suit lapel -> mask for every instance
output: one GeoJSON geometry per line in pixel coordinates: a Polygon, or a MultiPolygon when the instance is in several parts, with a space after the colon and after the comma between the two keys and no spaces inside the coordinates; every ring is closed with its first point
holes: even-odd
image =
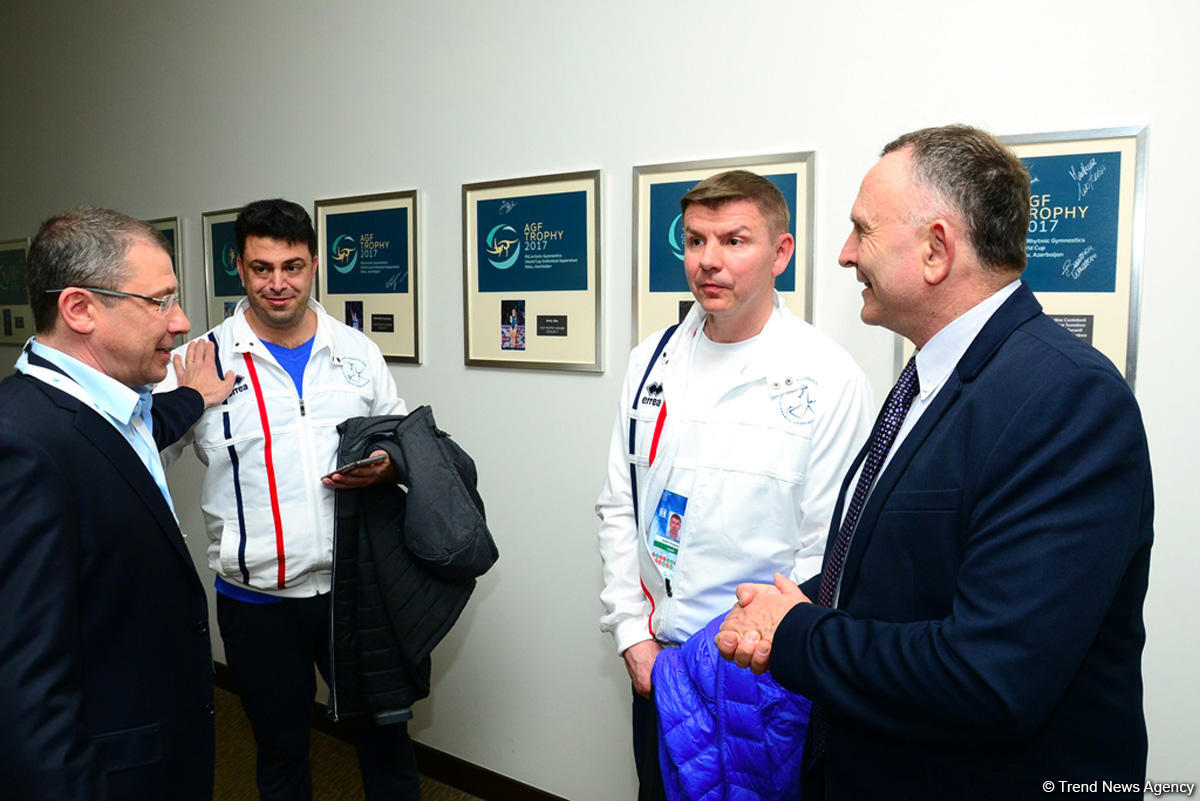
{"type": "Polygon", "coordinates": [[[1004,343],[1019,326],[1041,313],[1041,307],[1027,286],[1023,282],[991,317],[963,355],[930,405],[894,453],[886,469],[877,479],[858,521],[843,570],[842,587],[839,606],[844,606],[853,590],[862,558],[868,546],[878,519],[889,496],[924,443],[940,421],[961,397],[965,386],[975,379],[1004,343]]]}
{"type": "Polygon", "coordinates": [[[137,454],[112,424],[74,397],[31,377],[31,382],[45,393],[50,400],[62,409],[74,414],[74,426],[111,465],[116,474],[128,484],[133,492],[148,509],[176,551],[191,565],[192,561],[176,521],[159,488],[137,454]]]}

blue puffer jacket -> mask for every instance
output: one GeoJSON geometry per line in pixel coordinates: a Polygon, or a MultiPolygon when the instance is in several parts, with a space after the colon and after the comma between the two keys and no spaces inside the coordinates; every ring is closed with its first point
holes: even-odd
{"type": "Polygon", "coordinates": [[[722,614],[680,647],[666,649],[657,657],[652,674],[654,698],[659,718],[660,757],[667,801],[770,801],[800,798],[799,780],[803,747],[811,706],[810,700],[785,690],[767,673],[758,676],[721,658],[713,641],[724,618],[722,614]]]}

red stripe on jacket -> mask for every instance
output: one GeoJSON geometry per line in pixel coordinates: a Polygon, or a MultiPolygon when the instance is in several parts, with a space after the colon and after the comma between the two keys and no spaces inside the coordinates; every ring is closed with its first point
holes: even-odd
{"type": "Polygon", "coordinates": [[[277,587],[282,590],[285,586],[285,559],[282,524],[273,460],[270,428],[261,387],[251,354],[245,353],[244,358],[248,373],[255,392],[264,439],[264,459],[276,537],[276,546],[278,567],[277,578],[277,587]]]}

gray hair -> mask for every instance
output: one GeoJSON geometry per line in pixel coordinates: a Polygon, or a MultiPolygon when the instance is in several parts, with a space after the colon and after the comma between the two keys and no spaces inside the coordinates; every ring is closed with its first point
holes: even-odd
{"type": "Polygon", "coordinates": [[[996,272],[1024,270],[1026,263],[1026,245],[1029,217],[1030,176],[1026,168],[1014,153],[988,133],[965,124],[922,129],[902,135],[884,147],[881,156],[911,147],[912,178],[921,186],[928,189],[960,215],[967,230],[969,241],[984,267],[996,272]]]}
{"type": "MultiPolygon", "coordinates": [[[[126,258],[130,245],[140,241],[158,246],[170,255],[171,249],[162,234],[148,223],[109,209],[81,207],[43,221],[31,245],[26,270],[26,280],[36,331],[44,334],[53,330],[56,322],[58,297],[49,291],[72,287],[87,286],[116,290],[130,277],[126,258]]],[[[116,303],[117,298],[98,296],[106,304],[116,303]]]]}

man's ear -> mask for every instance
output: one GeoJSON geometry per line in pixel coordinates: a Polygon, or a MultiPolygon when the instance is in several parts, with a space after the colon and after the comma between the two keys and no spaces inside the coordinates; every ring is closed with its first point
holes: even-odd
{"type": "Polygon", "coordinates": [[[246,288],[245,273],[245,268],[240,253],[236,259],[236,268],[240,283],[244,289],[246,288]]]}
{"type": "Polygon", "coordinates": [[[939,284],[949,276],[954,260],[956,248],[955,237],[957,232],[947,220],[939,218],[926,225],[922,254],[923,279],[931,286],[939,284]]]}
{"type": "Polygon", "coordinates": [[[85,290],[78,288],[68,288],[59,294],[57,306],[59,315],[66,327],[77,334],[90,334],[95,330],[97,323],[96,315],[98,302],[96,298],[85,290]]]}
{"type": "Polygon", "coordinates": [[[786,268],[794,252],[795,246],[795,241],[790,232],[785,232],[778,236],[776,242],[775,258],[772,265],[772,276],[779,276],[786,268]]]}

